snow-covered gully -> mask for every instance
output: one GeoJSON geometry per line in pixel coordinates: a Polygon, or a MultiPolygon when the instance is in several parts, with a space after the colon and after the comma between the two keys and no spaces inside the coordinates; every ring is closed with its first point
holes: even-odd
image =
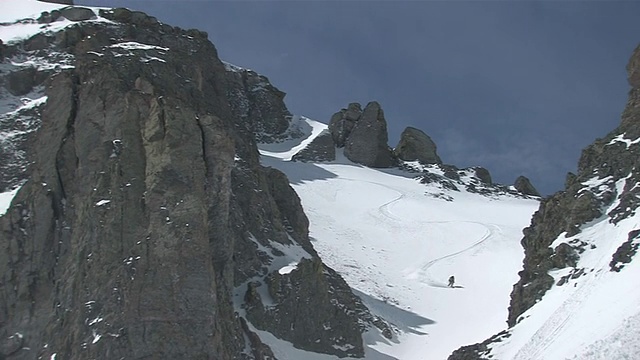
{"type": "Polygon", "coordinates": [[[508,196],[488,197],[465,191],[445,191],[436,184],[423,184],[415,178],[419,173],[393,169],[378,170],[351,163],[337,149],[337,160],[329,163],[291,162],[292,150],[327,126],[301,117],[299,127],[306,128],[310,136],[305,139],[266,145],[261,149],[263,165],[277,168],[286,173],[299,196],[310,222],[310,233],[314,246],[325,263],[340,273],[354,290],[374,312],[394,324],[399,331],[393,342],[370,333],[366,335],[367,359],[400,359],[404,360],[443,359],[460,346],[480,341],[504,329],[511,288],[521,267],[523,252],[519,242],[532,214],[538,206],[538,201],[508,196]],[[462,287],[454,289],[446,288],[446,281],[451,274],[462,287]]]}

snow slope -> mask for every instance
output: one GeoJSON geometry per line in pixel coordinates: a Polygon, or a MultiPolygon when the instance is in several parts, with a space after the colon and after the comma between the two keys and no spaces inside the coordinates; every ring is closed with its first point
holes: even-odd
{"type": "MultiPolygon", "coordinates": [[[[420,184],[414,177],[418,174],[391,169],[373,169],[354,164],[343,157],[334,162],[314,164],[289,161],[292,155],[309,143],[312,138],[326,128],[325,124],[299,117],[294,125],[307,130],[308,138],[261,146],[262,164],[278,168],[287,174],[293,187],[300,196],[306,213],[310,220],[310,232],[314,245],[324,262],[339,272],[373,312],[390,321],[398,330],[397,338],[389,342],[374,332],[366,333],[367,359],[445,359],[454,350],[463,345],[480,341],[505,328],[510,292],[522,263],[523,251],[519,243],[522,229],[528,225],[532,214],[537,209],[538,201],[508,196],[488,197],[462,191],[449,191],[444,199],[440,186],[420,184]],[[446,287],[449,275],[456,276],[456,288],[446,287]]],[[[284,342],[271,342],[284,358],[298,358],[283,350],[284,342]]]]}
{"type": "MultiPolygon", "coordinates": [[[[491,346],[491,354],[497,359],[531,360],[562,359],[586,360],[607,359],[640,359],[640,289],[637,285],[640,272],[640,262],[632,261],[617,272],[610,271],[612,256],[623,242],[627,241],[631,231],[640,229],[640,214],[635,214],[613,225],[606,215],[583,226],[580,234],[567,238],[562,233],[551,246],[555,247],[563,243],[584,243],[585,252],[581,254],[576,269],[584,269],[584,275],[569,279],[568,283],[558,286],[557,281],[571,273],[572,267],[555,271],[551,274],[557,282],[545,295],[541,301],[522,315],[522,320],[509,332],[511,336],[501,342],[491,346]]],[[[617,193],[621,194],[627,179],[621,179],[616,183],[617,193]]],[[[608,213],[619,205],[619,201],[614,201],[604,213],[608,213]]],[[[597,181],[583,184],[588,187],[597,186],[597,181]]]]}

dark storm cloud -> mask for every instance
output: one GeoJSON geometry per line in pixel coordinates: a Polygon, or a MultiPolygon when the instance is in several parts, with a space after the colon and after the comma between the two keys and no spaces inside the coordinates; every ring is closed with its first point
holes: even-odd
{"type": "Polygon", "coordinates": [[[253,69],[269,77],[273,83],[287,93],[286,103],[292,112],[327,122],[332,113],[354,101],[365,103],[373,99],[382,103],[389,125],[390,145],[394,147],[404,126],[414,126],[426,132],[435,140],[443,161],[460,166],[480,165],[489,169],[497,182],[510,183],[520,174],[528,176],[540,191],[547,194],[561,189],[567,171],[574,171],[581,149],[617,126],[628,88],[624,68],[628,57],[640,39],[640,2],[562,2],[326,1],[237,2],[194,1],[85,1],[82,3],[104,6],[125,6],[145,11],[172,25],[206,30],[224,60],[253,69]]]}

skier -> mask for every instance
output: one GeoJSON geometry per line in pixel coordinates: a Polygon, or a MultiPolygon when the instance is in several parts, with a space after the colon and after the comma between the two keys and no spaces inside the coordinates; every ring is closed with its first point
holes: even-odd
{"type": "Polygon", "coordinates": [[[455,279],[453,275],[449,277],[448,282],[449,280],[448,286],[450,287],[454,287],[454,283],[455,279]]]}

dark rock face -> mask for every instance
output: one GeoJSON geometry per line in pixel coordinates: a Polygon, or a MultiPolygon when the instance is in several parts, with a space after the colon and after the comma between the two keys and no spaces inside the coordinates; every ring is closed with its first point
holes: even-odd
{"type": "MultiPolygon", "coordinates": [[[[348,333],[346,338],[340,329],[352,327],[360,327],[357,313],[354,309],[364,309],[359,300],[348,294],[341,294],[339,289],[344,289],[346,284],[337,286],[324,280],[327,269],[318,259],[306,260],[300,262],[290,276],[282,275],[277,272],[271,273],[260,286],[266,286],[274,304],[270,306],[263,306],[263,300],[253,287],[249,287],[245,298],[253,299],[247,309],[247,319],[259,329],[270,329],[278,337],[291,342],[302,348],[322,353],[336,344],[335,349],[332,353],[341,357],[364,356],[362,339],[358,332],[348,333]],[[331,303],[331,299],[337,297],[349,306],[336,306],[331,303]],[[305,298],[298,298],[302,294],[305,298]],[[326,331],[330,329],[339,331],[326,331]]],[[[342,281],[335,273],[331,277],[336,281],[342,281]]]]}
{"type": "MultiPolygon", "coordinates": [[[[525,250],[523,270],[519,272],[520,278],[513,288],[507,324],[511,327],[517,323],[521,315],[538,301],[554,283],[553,278],[547,273],[554,267],[574,267],[581,252],[585,251],[584,246],[578,241],[562,244],[553,249],[549,246],[564,233],[566,238],[581,233],[581,226],[592,220],[601,217],[614,224],[634,214],[640,205],[638,198],[640,194],[637,184],[640,180],[640,144],[631,141],[640,138],[640,46],[634,52],[627,66],[628,80],[632,87],[619,127],[603,138],[596,141],[583,150],[579,161],[577,174],[568,173],[565,184],[565,189],[543,200],[538,211],[534,215],[530,226],[524,229],[524,237],[521,242],[525,250]],[[617,199],[620,203],[607,213],[603,211],[617,199]],[[619,192],[618,184],[623,183],[619,192]]],[[[613,254],[610,266],[612,271],[618,271],[634,254],[637,247],[637,233],[631,232],[628,240],[613,254]]],[[[473,350],[460,357],[462,352],[457,351],[448,359],[480,359],[484,355],[480,351],[473,350]]],[[[559,281],[560,286],[571,278],[576,278],[584,275],[584,269],[574,268],[568,276],[559,281]]]]}
{"type": "Polygon", "coordinates": [[[399,159],[407,161],[419,161],[424,164],[443,164],[437,153],[436,145],[430,137],[421,130],[412,127],[408,127],[402,132],[400,140],[394,151],[395,154],[399,159]]]}
{"type": "Polygon", "coordinates": [[[319,135],[306,147],[301,151],[297,153],[293,156],[292,160],[296,161],[311,162],[317,162],[332,161],[336,159],[336,148],[331,134],[328,130],[319,135]]]}
{"type": "Polygon", "coordinates": [[[514,184],[514,187],[520,192],[526,195],[536,196],[540,196],[540,194],[532,184],[528,178],[524,176],[519,176],[516,180],[514,184]]]}
{"type": "Polygon", "coordinates": [[[38,72],[35,67],[28,67],[9,73],[6,77],[5,87],[13,96],[22,96],[32,91],[34,87],[41,84],[46,78],[46,74],[43,78],[43,74],[38,72]]]}
{"type": "Polygon", "coordinates": [[[284,103],[285,93],[273,86],[266,77],[253,71],[226,64],[228,72],[229,82],[227,93],[230,100],[231,110],[235,117],[242,121],[238,124],[245,127],[247,131],[255,135],[256,141],[269,143],[284,138],[292,117],[284,103]]]}
{"type": "MultiPolygon", "coordinates": [[[[50,45],[46,57],[70,59],[72,67],[60,71],[44,82],[46,99],[34,146],[23,142],[31,167],[17,169],[7,182],[12,186],[28,177],[0,222],[0,320],[0,358],[22,359],[45,358],[84,359],[91,358],[268,359],[274,356],[244,320],[244,312],[254,326],[289,339],[299,348],[344,356],[363,356],[362,329],[375,321],[337,274],[322,264],[308,238],[308,222],[298,198],[282,172],[260,166],[254,133],[247,131],[245,119],[235,115],[228,90],[236,85],[203,32],[173,28],[141,13],[118,9],[99,13],[120,25],[116,26],[85,22],[36,40],[50,45]],[[256,297],[243,297],[251,282],[267,283],[273,302],[266,305],[255,302],[256,297]],[[282,274],[274,263],[304,252],[297,268],[282,274]],[[268,317],[273,310],[282,313],[282,322],[260,322],[259,307],[268,317]],[[286,321],[305,332],[284,330],[286,321]],[[319,343],[308,341],[304,332],[322,339],[319,343]],[[331,331],[318,326],[331,323],[331,331]]],[[[10,49],[12,54],[35,56],[40,51],[15,44],[10,49]]],[[[0,156],[0,170],[10,168],[5,157],[0,156]]]]}
{"type": "Polygon", "coordinates": [[[519,316],[536,303],[553,284],[553,279],[547,272],[555,267],[552,258],[554,251],[549,247],[556,238],[565,231],[568,237],[577,234],[581,225],[601,215],[600,207],[603,203],[589,192],[582,192],[578,197],[577,193],[582,184],[577,183],[574,187],[572,192],[560,192],[542,201],[539,209],[533,216],[531,225],[523,230],[524,236],[521,242],[525,250],[524,269],[519,272],[520,280],[514,286],[511,296],[508,321],[509,326],[515,325],[519,316]]]}
{"type": "Polygon", "coordinates": [[[346,109],[342,109],[331,117],[328,128],[330,132],[336,147],[341,148],[345,146],[347,139],[356,123],[362,114],[361,104],[357,103],[350,103],[346,109]]]}
{"type": "Polygon", "coordinates": [[[383,111],[378,103],[374,101],[367,104],[359,119],[356,122],[347,139],[344,152],[346,157],[352,161],[366,166],[383,168],[392,166],[395,161],[393,154],[388,145],[388,135],[386,122],[383,111]]]}

